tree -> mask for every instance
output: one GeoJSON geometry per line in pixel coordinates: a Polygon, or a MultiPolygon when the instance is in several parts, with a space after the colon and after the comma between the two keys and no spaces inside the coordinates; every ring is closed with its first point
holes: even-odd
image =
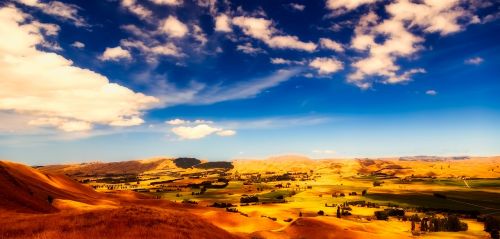
{"type": "Polygon", "coordinates": [[[451,231],[456,232],[460,231],[461,227],[460,226],[460,221],[458,217],[454,215],[449,215],[448,218],[446,226],[448,231],[451,231]]]}
{"type": "Polygon", "coordinates": [[[492,216],[488,216],[485,218],[484,225],[484,230],[487,232],[489,232],[492,239],[500,239],[500,232],[499,234],[500,228],[500,222],[498,219],[498,218],[492,216]]]}

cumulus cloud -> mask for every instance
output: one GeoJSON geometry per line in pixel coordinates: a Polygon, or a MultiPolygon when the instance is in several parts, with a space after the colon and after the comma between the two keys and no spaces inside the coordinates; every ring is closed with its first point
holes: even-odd
{"type": "Polygon", "coordinates": [[[131,59],[131,55],[129,51],[127,50],[122,48],[121,46],[110,48],[108,46],[99,58],[100,60],[105,61],[117,61],[123,59],[131,59]]]}
{"type": "Polygon", "coordinates": [[[67,20],[77,26],[89,26],[86,22],[82,17],[78,15],[78,9],[79,9],[76,5],[64,3],[57,1],[50,1],[46,3],[41,2],[37,0],[16,0],[20,3],[32,7],[36,8],[40,10],[46,14],[51,15],[63,20],[67,20]]]}
{"type": "Polygon", "coordinates": [[[76,48],[84,48],[85,46],[85,44],[81,42],[77,41],[76,41],[70,45],[76,48]]]}
{"type": "Polygon", "coordinates": [[[188,32],[188,27],[183,23],[173,16],[170,16],[166,19],[165,19],[161,25],[160,30],[164,33],[170,37],[175,38],[181,38],[185,36],[188,32]]]}
{"type": "Polygon", "coordinates": [[[169,121],[166,122],[174,126],[170,131],[181,138],[179,139],[200,139],[208,136],[214,134],[225,137],[235,135],[236,131],[213,126],[213,121],[199,120],[192,121],[177,119],[169,121]]]}
{"type": "Polygon", "coordinates": [[[434,96],[437,95],[437,91],[433,90],[427,90],[425,93],[428,95],[434,96]]]}
{"type": "Polygon", "coordinates": [[[441,1],[425,0],[421,2],[417,2],[406,0],[398,0],[385,6],[385,8],[390,17],[388,19],[382,20],[373,12],[363,15],[355,29],[355,33],[351,41],[351,48],[362,52],[366,52],[367,56],[355,61],[352,65],[355,71],[348,76],[348,81],[362,88],[369,88],[372,84],[374,80],[370,77],[377,76],[382,78],[382,82],[392,84],[406,82],[411,80],[411,75],[418,73],[425,73],[424,69],[419,68],[402,71],[400,66],[395,62],[400,58],[409,58],[422,49],[422,44],[424,38],[415,34],[411,30],[420,30],[426,33],[437,33],[445,35],[462,30],[459,20],[463,18],[473,18],[473,15],[462,8],[459,0],[445,1],[441,1]],[[382,39],[379,41],[375,41],[376,38],[382,39]]]}
{"type": "Polygon", "coordinates": [[[311,52],[316,50],[317,46],[314,42],[304,42],[299,40],[297,36],[285,35],[280,35],[277,29],[273,25],[272,21],[268,20],[264,18],[260,18],[241,16],[237,17],[233,18],[232,23],[237,26],[241,28],[244,34],[254,38],[262,41],[272,48],[283,49],[292,49],[306,51],[311,52]]]}
{"type": "Polygon", "coordinates": [[[320,38],[320,46],[323,48],[332,50],[338,52],[344,52],[344,47],[339,43],[327,38],[320,38]]]}
{"type": "Polygon", "coordinates": [[[143,122],[141,118],[143,111],[155,107],[158,102],[157,98],[134,92],[126,87],[110,82],[106,77],[90,70],[74,66],[73,62],[58,54],[39,50],[35,47],[45,42],[44,30],[34,21],[29,21],[30,17],[12,6],[0,8],[0,56],[0,110],[33,117],[31,125],[56,127],[62,130],[69,131],[89,130],[94,124],[107,125],[126,125],[139,124],[143,122]]]}
{"type": "Polygon", "coordinates": [[[177,6],[182,5],[183,1],[181,0],[150,0],[154,3],[158,5],[164,5],[173,6],[177,6]]]}
{"type": "Polygon", "coordinates": [[[343,63],[340,61],[334,58],[318,57],[309,63],[309,66],[316,69],[317,70],[319,74],[330,74],[338,71],[343,69],[343,63]]]}
{"type": "Polygon", "coordinates": [[[171,131],[182,139],[198,139],[203,138],[207,136],[216,132],[220,131],[221,129],[213,127],[209,125],[205,124],[199,124],[201,125],[191,126],[181,126],[172,128],[171,131]]]}
{"type": "Polygon", "coordinates": [[[472,57],[474,58],[470,58],[465,60],[465,64],[474,65],[480,65],[484,60],[483,58],[479,57],[472,57]]]}
{"type": "Polygon", "coordinates": [[[219,14],[215,19],[215,31],[224,32],[230,32],[232,31],[231,24],[231,20],[228,15],[224,14],[219,14]]]}

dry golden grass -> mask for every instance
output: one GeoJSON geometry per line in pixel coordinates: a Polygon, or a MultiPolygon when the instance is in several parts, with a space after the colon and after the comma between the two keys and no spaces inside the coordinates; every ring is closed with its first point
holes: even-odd
{"type": "Polygon", "coordinates": [[[14,214],[4,213],[0,220],[0,239],[22,239],[27,238],[50,239],[58,238],[73,239],[84,239],[88,238],[111,239],[120,238],[125,239],[148,238],[237,238],[237,237],[190,213],[183,211],[161,209],[141,206],[132,205],[130,206],[125,206],[115,209],[97,210],[85,212],[75,211],[68,211],[50,214],[14,214]]]}

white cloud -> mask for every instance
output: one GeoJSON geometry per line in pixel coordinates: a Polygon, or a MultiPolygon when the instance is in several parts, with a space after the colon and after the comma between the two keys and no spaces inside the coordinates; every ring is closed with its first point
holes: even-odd
{"type": "Polygon", "coordinates": [[[272,21],[262,18],[239,16],[232,19],[233,24],[241,28],[244,34],[260,40],[267,44],[270,48],[285,49],[292,49],[306,51],[311,52],[316,50],[317,46],[315,43],[309,42],[303,42],[299,40],[297,36],[283,35],[279,35],[277,30],[272,26],[272,21]]]}
{"type": "Polygon", "coordinates": [[[181,125],[189,123],[188,121],[180,119],[175,119],[167,121],[166,122],[167,124],[172,125],[181,125]]]}
{"type": "Polygon", "coordinates": [[[73,121],[65,119],[57,118],[37,118],[39,119],[32,120],[28,122],[29,125],[36,126],[46,126],[55,127],[59,129],[67,132],[86,131],[91,130],[93,125],[89,123],[84,121],[73,121]]]}
{"type": "Polygon", "coordinates": [[[362,5],[374,3],[379,0],[327,0],[326,2],[326,6],[328,9],[335,10],[353,10],[357,8],[362,5]]]}
{"type": "Polygon", "coordinates": [[[246,42],[248,43],[246,43],[242,45],[237,45],[237,50],[243,52],[247,54],[254,55],[262,53],[266,53],[263,49],[256,47],[255,47],[250,43],[246,42]]]}
{"type": "Polygon", "coordinates": [[[215,19],[215,31],[224,32],[230,32],[232,31],[231,24],[231,19],[225,14],[220,14],[222,15],[218,15],[215,19]]]}
{"type": "Polygon", "coordinates": [[[180,49],[176,47],[173,43],[169,42],[162,44],[158,42],[154,41],[147,41],[148,45],[144,42],[139,40],[121,40],[120,45],[126,48],[133,48],[139,50],[142,54],[146,56],[147,60],[151,62],[155,62],[158,56],[174,56],[178,57],[184,55],[180,51],[180,49]]]}
{"type": "Polygon", "coordinates": [[[335,58],[318,57],[309,63],[310,68],[311,67],[317,69],[319,74],[330,74],[338,71],[343,69],[343,63],[335,58]]]}
{"type": "Polygon", "coordinates": [[[434,0],[424,0],[421,4],[413,2],[409,0],[399,0],[386,6],[387,12],[392,15],[394,20],[403,22],[404,21],[409,21],[409,27],[419,27],[428,32],[437,32],[443,35],[445,35],[462,30],[461,26],[458,22],[460,18],[471,16],[460,6],[461,0],[455,0],[442,1],[434,0]]]}
{"type": "Polygon", "coordinates": [[[356,27],[354,36],[351,42],[351,47],[359,51],[367,53],[366,57],[356,60],[352,65],[355,71],[348,76],[348,81],[362,88],[369,88],[372,84],[374,80],[371,76],[377,76],[382,78],[382,82],[392,84],[410,81],[412,74],[425,72],[425,70],[420,68],[412,69],[401,72],[401,68],[396,62],[400,57],[408,58],[412,56],[423,48],[422,43],[425,39],[410,31],[414,29],[423,31],[425,33],[437,33],[445,35],[462,30],[459,20],[465,18],[473,19],[475,16],[470,13],[460,6],[460,0],[441,1],[429,0],[418,2],[406,0],[398,0],[385,6],[390,18],[381,21],[375,13],[371,12],[363,16],[356,27]],[[377,42],[375,40],[378,36],[381,40],[377,42]]]}
{"type": "Polygon", "coordinates": [[[336,151],[334,150],[330,150],[326,149],[325,151],[325,149],[321,150],[320,149],[317,149],[312,151],[314,154],[325,154],[329,155],[336,154],[336,151]]]}
{"type": "Polygon", "coordinates": [[[120,46],[116,46],[118,47],[110,48],[108,46],[99,58],[100,60],[105,61],[115,61],[123,59],[127,59],[127,60],[131,59],[131,55],[129,51],[125,49],[124,49],[120,46]]]}
{"type": "Polygon", "coordinates": [[[203,120],[197,119],[199,120],[196,120],[192,123],[197,124],[212,124],[215,122],[208,120],[203,120]]]}
{"type": "Polygon", "coordinates": [[[214,123],[211,121],[201,120],[197,120],[192,122],[185,120],[177,119],[172,121],[172,125],[195,124],[192,126],[178,126],[171,128],[171,132],[178,136],[182,139],[200,139],[208,136],[215,133],[219,136],[227,137],[235,135],[236,131],[232,130],[224,129],[210,125],[214,123]]]}
{"type": "Polygon", "coordinates": [[[236,131],[232,130],[223,130],[219,131],[216,133],[217,135],[225,137],[230,136],[234,136],[236,133],[236,131]]]}
{"type": "Polygon", "coordinates": [[[182,139],[198,139],[203,138],[213,133],[220,131],[221,129],[209,126],[210,125],[204,124],[199,124],[201,125],[191,126],[181,126],[172,128],[171,131],[182,139]]]}
{"type": "Polygon", "coordinates": [[[71,22],[77,26],[86,26],[88,25],[82,17],[78,15],[78,8],[76,5],[64,3],[57,1],[50,1],[46,3],[43,3],[37,0],[16,0],[20,3],[32,7],[39,9],[46,14],[51,15],[63,20],[67,20],[71,22]]]}
{"type": "Polygon", "coordinates": [[[434,96],[437,95],[437,91],[433,90],[427,90],[425,93],[428,95],[434,96]]]}
{"type": "Polygon", "coordinates": [[[212,124],[215,122],[208,120],[201,120],[199,119],[192,121],[180,119],[176,118],[178,119],[174,119],[166,121],[165,123],[171,125],[179,125],[196,124],[212,124]]]}
{"type": "Polygon", "coordinates": [[[197,25],[193,25],[193,36],[202,46],[206,44],[208,40],[205,34],[201,28],[201,27],[197,25]]]}
{"type": "Polygon", "coordinates": [[[141,5],[136,2],[136,0],[121,0],[121,6],[129,11],[138,17],[144,20],[151,20],[153,13],[149,10],[145,8],[141,5]]]}
{"type": "Polygon", "coordinates": [[[270,61],[273,64],[291,64],[291,61],[290,60],[286,60],[282,58],[271,58],[270,61]]]}
{"type": "Polygon", "coordinates": [[[173,16],[170,16],[166,19],[165,19],[161,25],[160,30],[167,35],[173,38],[181,38],[185,36],[188,32],[188,27],[183,23],[173,16]]]}
{"type": "Polygon", "coordinates": [[[182,5],[183,1],[184,0],[150,0],[154,3],[158,5],[163,5],[174,6],[178,6],[182,5]]]}
{"type": "Polygon", "coordinates": [[[344,48],[343,48],[342,44],[341,44],[330,39],[324,38],[320,38],[320,46],[323,48],[329,49],[338,52],[344,52],[344,48]]]}
{"type": "Polygon", "coordinates": [[[476,65],[480,65],[484,60],[483,58],[479,57],[475,57],[467,59],[463,62],[465,62],[465,64],[476,65]]]}
{"type": "Polygon", "coordinates": [[[270,61],[273,64],[291,65],[302,65],[306,63],[302,60],[302,61],[289,60],[281,58],[271,58],[270,61]]]}
{"type": "Polygon", "coordinates": [[[55,53],[41,51],[35,47],[46,42],[40,25],[27,22],[30,17],[11,6],[0,8],[0,56],[0,110],[11,112],[21,115],[28,115],[34,118],[31,124],[42,125],[49,125],[66,131],[89,130],[94,124],[107,125],[125,125],[138,124],[142,121],[141,116],[143,111],[156,106],[158,102],[157,98],[134,92],[127,88],[114,83],[110,83],[106,77],[90,70],[74,66],[73,62],[55,53]]]}
{"type": "Polygon", "coordinates": [[[287,6],[290,6],[291,9],[298,11],[303,11],[305,9],[305,5],[295,3],[291,3],[287,6]]]}
{"type": "Polygon", "coordinates": [[[220,82],[213,85],[207,85],[206,83],[193,81],[185,88],[180,88],[170,83],[164,78],[148,74],[144,76],[147,79],[153,79],[153,81],[148,81],[152,88],[151,91],[153,95],[159,98],[164,106],[168,106],[185,104],[192,105],[204,105],[227,101],[252,98],[271,88],[275,87],[284,82],[299,74],[301,70],[296,67],[291,69],[285,69],[276,71],[270,74],[259,77],[247,79],[231,84],[224,84],[220,82]]]}
{"type": "Polygon", "coordinates": [[[70,45],[76,48],[84,48],[85,46],[85,44],[81,42],[77,41],[76,41],[70,45]]]}

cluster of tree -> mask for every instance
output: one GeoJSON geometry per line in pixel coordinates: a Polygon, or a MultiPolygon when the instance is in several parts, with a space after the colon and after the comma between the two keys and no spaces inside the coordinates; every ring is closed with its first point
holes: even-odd
{"type": "Polygon", "coordinates": [[[497,217],[491,216],[491,215],[484,218],[484,230],[489,233],[490,233],[492,239],[500,239],[500,232],[499,234],[500,228],[500,219],[497,217]]]}
{"type": "Polygon", "coordinates": [[[389,216],[388,215],[385,211],[375,211],[374,214],[377,220],[388,220],[389,216]]]}
{"type": "Polygon", "coordinates": [[[184,199],[182,202],[182,203],[187,204],[198,204],[198,202],[187,199],[184,199]]]}
{"type": "Polygon", "coordinates": [[[230,203],[222,202],[215,202],[210,206],[212,207],[221,208],[225,208],[234,207],[234,205],[230,203]]]}
{"type": "Polygon", "coordinates": [[[411,227],[412,231],[415,231],[416,223],[420,222],[420,231],[424,232],[428,231],[429,232],[434,232],[445,231],[449,232],[468,231],[468,225],[460,220],[457,215],[448,215],[447,217],[439,218],[434,216],[430,218],[425,217],[420,220],[418,216],[410,218],[411,222],[412,222],[411,227]]]}
{"type": "Polygon", "coordinates": [[[237,213],[238,211],[238,209],[233,207],[226,207],[226,211],[229,212],[237,213]]]}
{"type": "Polygon", "coordinates": [[[266,218],[267,218],[274,221],[277,221],[277,218],[263,215],[260,216],[266,218]]]}
{"type": "Polygon", "coordinates": [[[265,178],[265,181],[294,181],[296,180],[291,174],[287,173],[280,175],[275,175],[265,178]]]}
{"type": "Polygon", "coordinates": [[[342,205],[337,206],[337,209],[336,214],[337,218],[341,218],[343,216],[347,216],[352,214],[349,211],[353,210],[347,205],[349,204],[345,203],[342,205]]]}
{"type": "Polygon", "coordinates": [[[388,216],[404,217],[405,215],[405,211],[401,209],[386,209],[382,211],[375,211],[374,214],[377,220],[386,220],[390,217],[388,216]]]}
{"type": "Polygon", "coordinates": [[[417,206],[416,211],[421,212],[428,214],[437,213],[441,213],[450,214],[461,215],[461,217],[473,218],[477,218],[479,216],[480,212],[477,210],[459,210],[455,209],[439,208],[422,207],[418,207],[417,206]]]}
{"type": "Polygon", "coordinates": [[[255,195],[251,195],[253,196],[242,196],[240,199],[240,203],[248,203],[259,202],[259,198],[255,195]]]}
{"type": "Polygon", "coordinates": [[[361,207],[376,208],[380,208],[380,207],[377,203],[367,202],[363,200],[359,200],[361,201],[354,201],[346,202],[347,205],[355,205],[361,207]]]}
{"type": "Polygon", "coordinates": [[[118,177],[105,177],[97,179],[96,180],[97,183],[102,183],[113,184],[124,183],[137,182],[141,180],[135,175],[126,175],[128,176],[118,177]]]}
{"type": "Polygon", "coordinates": [[[342,191],[342,193],[338,193],[337,195],[337,193],[333,193],[332,196],[333,197],[345,197],[345,195],[342,191]]]}

